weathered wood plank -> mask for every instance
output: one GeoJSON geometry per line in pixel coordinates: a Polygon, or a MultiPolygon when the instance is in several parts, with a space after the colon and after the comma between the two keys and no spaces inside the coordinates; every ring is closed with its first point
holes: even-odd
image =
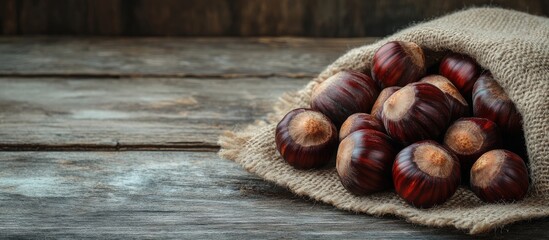
{"type": "Polygon", "coordinates": [[[18,14],[19,34],[53,34],[116,35],[203,36],[289,36],[338,37],[382,36],[392,33],[407,26],[411,23],[432,18],[468,7],[486,5],[503,7],[545,16],[549,15],[549,6],[546,0],[453,0],[441,1],[419,0],[396,0],[374,1],[346,0],[329,1],[307,0],[180,0],[109,0],[101,5],[108,5],[115,2],[111,7],[96,9],[90,4],[99,0],[17,0],[19,7],[13,10],[14,14],[18,14]]]}
{"type": "Polygon", "coordinates": [[[87,23],[87,13],[88,11],[86,2],[81,1],[63,0],[59,0],[54,2],[47,0],[36,0],[30,1],[24,0],[20,0],[18,4],[19,16],[18,20],[19,32],[23,33],[28,32],[33,32],[33,34],[74,34],[79,33],[82,29],[86,29],[87,23]]]}
{"type": "MultiPolygon", "coordinates": [[[[214,153],[193,152],[0,152],[0,238],[130,238],[193,239],[198,238],[221,239],[275,239],[288,238],[311,239],[325,238],[350,239],[394,239],[438,239],[442,238],[463,239],[480,238],[467,236],[458,230],[428,228],[409,224],[402,220],[390,217],[378,218],[341,211],[327,205],[315,203],[295,196],[284,189],[263,181],[257,177],[246,173],[237,165],[229,161],[219,159],[214,153]]],[[[480,237],[543,239],[549,238],[549,218],[510,226],[480,237]]]]}
{"type": "Polygon", "coordinates": [[[373,42],[376,38],[343,39],[260,38],[248,38],[244,39],[230,38],[139,38],[135,39],[123,38],[53,38],[44,37],[26,38],[10,37],[0,39],[0,76],[32,76],[39,77],[63,75],[81,77],[159,76],[168,77],[237,77],[254,76],[259,77],[274,76],[297,77],[311,77],[316,75],[326,66],[348,50],[357,46],[373,42]]]}
{"type": "Polygon", "coordinates": [[[87,21],[86,19],[87,26],[86,30],[90,33],[101,35],[106,35],[110,36],[115,35],[120,35],[125,27],[126,23],[127,15],[129,12],[122,4],[123,0],[95,0],[91,1],[87,1],[80,4],[87,4],[87,21]]]}
{"type": "Polygon", "coordinates": [[[264,79],[250,78],[225,80],[181,78],[175,79],[166,78],[152,79],[148,78],[116,79],[19,78],[0,78],[0,150],[61,150],[66,149],[79,150],[178,149],[193,149],[214,150],[218,147],[216,141],[221,132],[262,118],[270,111],[275,100],[285,92],[296,90],[304,86],[309,79],[293,79],[273,77],[264,79]]]}
{"type": "Polygon", "coordinates": [[[17,34],[18,24],[18,17],[17,2],[14,0],[2,0],[4,1],[0,1],[0,33],[4,34],[5,35],[17,34]]]}

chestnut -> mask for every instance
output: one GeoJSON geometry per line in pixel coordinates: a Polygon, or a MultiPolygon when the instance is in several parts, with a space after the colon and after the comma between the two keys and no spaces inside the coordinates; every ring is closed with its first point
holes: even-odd
{"type": "Polygon", "coordinates": [[[444,203],[447,200],[455,193],[460,183],[460,166],[456,156],[435,141],[429,140],[425,140],[413,144],[405,148],[397,154],[392,170],[392,176],[396,193],[407,202],[416,207],[423,208],[427,208],[444,203]]]}
{"type": "Polygon", "coordinates": [[[341,182],[344,187],[351,192],[357,195],[364,195],[388,189],[392,186],[391,177],[391,170],[395,155],[398,151],[398,147],[390,137],[383,133],[375,130],[367,129],[361,129],[350,134],[340,143],[337,154],[336,163],[336,169],[341,182]]]}
{"type": "Polygon", "coordinates": [[[386,100],[390,96],[402,87],[394,86],[393,87],[389,87],[382,90],[378,96],[372,107],[371,114],[373,116],[380,120],[381,120],[381,112],[383,104],[386,100]]]}
{"type": "Polygon", "coordinates": [[[335,125],[339,128],[344,121],[352,114],[362,112],[366,113],[370,112],[371,108],[379,93],[376,83],[368,76],[362,73],[353,71],[342,71],[330,77],[320,84],[313,90],[311,102],[311,108],[321,112],[330,118],[335,125]]]}
{"type": "Polygon", "coordinates": [[[447,99],[450,106],[451,112],[451,121],[455,120],[461,117],[465,117],[469,116],[469,105],[467,101],[463,97],[451,82],[446,78],[440,75],[432,75],[422,78],[419,82],[429,83],[433,85],[440,89],[445,95],[447,99]]]}
{"type": "Polygon", "coordinates": [[[528,172],[524,161],[516,154],[507,150],[500,149],[487,152],[480,157],[474,164],[471,169],[471,189],[482,201],[490,203],[520,201],[527,193],[529,184],[528,177],[528,172]]]}
{"type": "Polygon", "coordinates": [[[475,60],[465,55],[455,53],[451,53],[442,59],[439,68],[439,73],[443,76],[450,80],[453,84],[468,101],[470,101],[472,95],[471,93],[473,86],[477,79],[480,73],[480,68],[475,60]]]}
{"type": "Polygon", "coordinates": [[[403,86],[416,81],[425,74],[425,58],[424,53],[421,47],[415,43],[402,41],[392,41],[387,43],[378,49],[373,56],[371,74],[372,76],[382,88],[393,86],[403,86]]]}
{"type": "Polygon", "coordinates": [[[390,96],[383,105],[381,114],[383,123],[387,133],[394,139],[399,141],[405,145],[408,145],[420,140],[431,139],[437,139],[446,129],[450,120],[450,107],[443,92],[433,85],[426,83],[412,83],[402,88],[390,96]]]}
{"type": "Polygon", "coordinates": [[[519,151],[525,148],[523,131],[522,128],[522,117],[515,105],[502,88],[496,81],[490,73],[483,73],[478,79],[473,88],[473,112],[474,116],[479,117],[486,118],[495,122],[498,126],[504,138],[504,146],[514,151],[521,152],[519,151]]]}
{"type": "Polygon", "coordinates": [[[288,164],[298,169],[306,169],[317,168],[322,166],[334,159],[338,143],[338,137],[337,130],[332,122],[326,116],[319,112],[303,108],[299,108],[288,112],[278,124],[276,128],[275,138],[277,150],[288,164]]]}
{"type": "Polygon", "coordinates": [[[370,129],[379,131],[384,132],[385,130],[381,121],[374,117],[369,114],[363,113],[355,113],[348,118],[342,125],[339,132],[339,137],[340,141],[342,140],[351,133],[358,130],[363,129],[370,129]]]}
{"type": "Polygon", "coordinates": [[[501,136],[498,127],[493,121],[483,118],[469,117],[471,118],[462,118],[454,122],[448,129],[444,137],[444,145],[453,153],[457,156],[460,162],[462,175],[462,182],[465,183],[469,181],[470,169],[474,162],[483,154],[488,151],[502,147],[501,146],[501,136]]]}

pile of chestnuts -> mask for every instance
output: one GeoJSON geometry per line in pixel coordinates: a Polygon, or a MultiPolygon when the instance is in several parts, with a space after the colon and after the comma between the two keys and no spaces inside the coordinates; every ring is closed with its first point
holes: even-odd
{"type": "Polygon", "coordinates": [[[483,69],[470,57],[455,53],[449,53],[440,60],[428,66],[423,48],[412,42],[392,41],[379,48],[373,58],[371,72],[341,71],[322,82],[312,91],[310,108],[301,108],[290,111],[277,125],[275,138],[277,150],[287,163],[298,169],[322,168],[335,160],[335,166],[342,185],[353,194],[364,195],[393,189],[405,201],[418,208],[427,208],[442,204],[454,195],[460,184],[470,188],[481,200],[489,203],[519,201],[526,195],[529,185],[526,151],[521,123],[522,119],[514,104],[489,72],[483,69]]]}

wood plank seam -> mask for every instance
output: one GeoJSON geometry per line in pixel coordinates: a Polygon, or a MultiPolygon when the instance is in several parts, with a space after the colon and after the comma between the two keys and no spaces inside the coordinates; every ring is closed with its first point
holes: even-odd
{"type": "Polygon", "coordinates": [[[187,143],[183,145],[155,144],[123,145],[118,142],[112,146],[103,145],[71,144],[58,145],[34,144],[5,144],[0,145],[0,151],[28,152],[29,151],[102,151],[173,151],[206,152],[216,152],[220,149],[218,145],[204,144],[199,144],[195,145],[187,143]]]}

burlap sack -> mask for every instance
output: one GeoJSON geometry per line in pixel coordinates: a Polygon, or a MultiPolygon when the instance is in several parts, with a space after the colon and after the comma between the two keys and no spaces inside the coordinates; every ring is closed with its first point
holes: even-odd
{"type": "Polygon", "coordinates": [[[295,93],[283,96],[268,119],[250,126],[243,130],[227,133],[220,137],[220,156],[233,160],[241,165],[247,170],[267,180],[288,188],[297,195],[304,196],[330,204],[340,209],[380,216],[385,215],[393,215],[401,217],[412,223],[435,227],[445,227],[450,226],[467,231],[471,234],[483,233],[513,222],[540,217],[549,216],[549,58],[549,19],[514,11],[494,8],[476,8],[459,12],[410,27],[376,43],[351,50],[329,66],[303,89],[295,93]],[[274,130],[277,123],[289,110],[300,107],[308,107],[312,90],[317,84],[333,74],[343,69],[350,69],[362,71],[369,69],[372,57],[376,49],[390,40],[400,40],[413,41],[426,48],[438,51],[449,50],[469,55],[478,61],[483,68],[491,70],[494,76],[515,103],[522,115],[526,141],[530,158],[531,188],[527,197],[519,202],[508,204],[487,204],[482,202],[469,190],[462,188],[445,204],[426,210],[417,209],[405,203],[393,192],[385,192],[363,197],[354,196],[344,189],[338,179],[335,169],[303,171],[296,170],[284,162],[275,149],[274,130]]]}

